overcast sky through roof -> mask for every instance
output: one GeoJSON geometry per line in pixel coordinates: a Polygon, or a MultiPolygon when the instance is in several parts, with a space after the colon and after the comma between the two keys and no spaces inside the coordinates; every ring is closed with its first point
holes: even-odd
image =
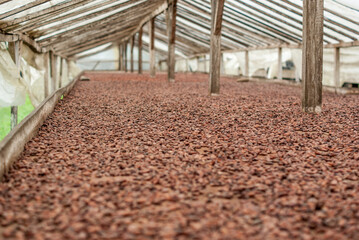
{"type": "Polygon", "coordinates": [[[343,4],[349,7],[354,8],[358,10],[359,10],[359,1],[355,0],[335,0],[335,1],[343,4]]]}

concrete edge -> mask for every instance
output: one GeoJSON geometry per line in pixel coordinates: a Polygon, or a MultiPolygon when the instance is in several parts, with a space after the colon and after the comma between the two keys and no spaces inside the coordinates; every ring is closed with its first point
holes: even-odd
{"type": "Polygon", "coordinates": [[[9,170],[14,162],[15,162],[22,152],[27,142],[33,138],[37,133],[39,129],[47,118],[53,111],[56,105],[60,100],[62,95],[67,95],[73,88],[76,83],[85,72],[81,72],[76,78],[65,86],[66,87],[61,88],[54,92],[49,96],[38,106],[20,123],[0,142],[0,181],[2,181],[3,177],[9,170]]]}

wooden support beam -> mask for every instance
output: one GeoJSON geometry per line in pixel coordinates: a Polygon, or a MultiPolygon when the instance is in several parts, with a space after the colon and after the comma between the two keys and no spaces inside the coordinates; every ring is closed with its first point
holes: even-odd
{"type": "Polygon", "coordinates": [[[31,2],[30,2],[19,7],[13,9],[7,12],[0,14],[0,19],[3,19],[9,17],[26,10],[37,6],[50,1],[51,0],[36,0],[31,2]]]}
{"type": "Polygon", "coordinates": [[[128,44],[126,41],[123,46],[124,46],[124,70],[126,73],[128,69],[127,68],[128,63],[126,62],[128,62],[127,55],[127,48],[128,44]]]}
{"type": "Polygon", "coordinates": [[[70,78],[71,74],[71,63],[68,57],[66,60],[67,65],[67,69],[68,79],[70,81],[72,81],[71,76],[70,78]]]}
{"type": "Polygon", "coordinates": [[[221,33],[223,13],[224,4],[225,0],[211,0],[212,15],[211,37],[210,60],[210,84],[209,93],[212,95],[218,95],[220,91],[220,75],[221,53],[221,33]]]}
{"type": "Polygon", "coordinates": [[[122,68],[123,64],[123,56],[122,58],[123,54],[122,49],[122,45],[118,45],[119,63],[118,70],[121,71],[123,67],[122,68]]]}
{"type": "Polygon", "coordinates": [[[57,57],[51,50],[50,54],[51,66],[51,93],[55,91],[56,91],[57,87],[57,57]]]}
{"type": "Polygon", "coordinates": [[[283,76],[282,78],[283,74],[282,76],[282,48],[280,48],[282,47],[278,48],[278,70],[277,79],[282,80],[283,76]]]}
{"type": "Polygon", "coordinates": [[[168,24],[167,28],[168,32],[168,58],[167,62],[168,66],[168,81],[170,82],[174,82],[175,80],[175,51],[176,31],[176,24],[177,4],[177,0],[174,0],[167,10],[168,12],[167,17],[168,15],[168,24]]]}
{"type": "Polygon", "coordinates": [[[141,26],[139,30],[138,39],[138,73],[141,74],[142,74],[142,40],[143,30],[143,26],[141,26]]]}
{"type": "Polygon", "coordinates": [[[44,98],[47,98],[49,95],[49,73],[50,75],[49,58],[50,56],[48,52],[44,54],[44,63],[45,67],[44,84],[44,98]]]}
{"type": "Polygon", "coordinates": [[[340,78],[340,48],[335,48],[334,61],[334,76],[335,86],[336,88],[340,88],[341,87],[340,78]]]}
{"type": "Polygon", "coordinates": [[[152,18],[150,21],[149,25],[150,39],[150,75],[153,79],[155,77],[156,73],[156,67],[155,50],[155,18],[152,18]]]}
{"type": "Polygon", "coordinates": [[[134,47],[135,39],[135,35],[133,35],[133,37],[131,39],[131,49],[130,53],[131,51],[130,59],[131,69],[131,73],[135,72],[134,71],[134,47]]]}
{"type": "Polygon", "coordinates": [[[247,49],[245,52],[245,65],[244,72],[244,76],[249,77],[249,52],[247,49]]]}
{"type": "Polygon", "coordinates": [[[323,12],[324,4],[324,0],[303,0],[303,37],[302,76],[303,80],[302,87],[302,108],[304,112],[313,113],[320,113],[322,109],[322,85],[323,63],[323,34],[324,10],[323,12]]]}
{"type": "MultiPolygon", "coordinates": [[[[9,43],[9,51],[12,58],[17,67],[19,74],[20,77],[21,58],[21,53],[22,41],[16,41],[12,43],[9,43]]],[[[18,123],[18,106],[12,106],[11,109],[11,121],[10,125],[11,131],[18,123]]]]}
{"type": "Polygon", "coordinates": [[[63,59],[62,57],[58,58],[60,59],[60,66],[59,70],[60,72],[58,84],[58,88],[62,88],[62,84],[63,72],[63,65],[64,67],[63,63],[63,59]]]}

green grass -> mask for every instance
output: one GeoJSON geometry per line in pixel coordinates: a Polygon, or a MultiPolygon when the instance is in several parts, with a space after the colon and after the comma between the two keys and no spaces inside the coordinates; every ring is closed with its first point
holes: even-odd
{"type": "MultiPolygon", "coordinates": [[[[0,142],[10,131],[10,126],[11,108],[9,107],[2,107],[4,108],[0,108],[0,142]]],[[[31,113],[34,109],[28,96],[27,95],[26,103],[18,108],[18,122],[21,122],[27,115],[31,113]]]]}

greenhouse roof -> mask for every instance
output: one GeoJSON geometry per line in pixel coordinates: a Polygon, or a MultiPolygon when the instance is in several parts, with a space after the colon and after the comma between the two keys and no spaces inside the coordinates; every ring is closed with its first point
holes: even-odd
{"type": "MultiPolygon", "coordinates": [[[[167,43],[167,31],[165,11],[172,0],[40,0],[23,0],[20,5],[18,0],[1,0],[0,5],[0,19],[1,41],[9,41],[22,40],[39,52],[53,51],[60,56],[69,57],[76,57],[91,49],[103,46],[110,47],[109,43],[117,44],[125,42],[138,32],[140,28],[156,15],[156,41],[167,43]]],[[[302,39],[302,0],[225,0],[222,28],[222,49],[226,51],[233,51],[277,47],[301,47],[302,39]]],[[[178,0],[177,11],[176,49],[181,55],[190,56],[209,52],[211,17],[210,0],[178,0]]],[[[324,47],[346,47],[359,45],[358,41],[359,35],[359,2],[351,0],[325,0],[324,21],[324,47]]]]}

